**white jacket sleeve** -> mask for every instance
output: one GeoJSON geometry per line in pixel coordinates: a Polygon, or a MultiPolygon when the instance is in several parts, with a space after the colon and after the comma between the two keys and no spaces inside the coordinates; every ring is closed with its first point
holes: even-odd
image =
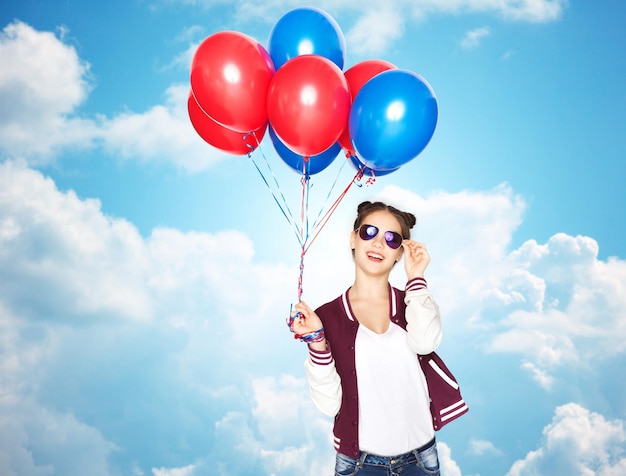
{"type": "Polygon", "coordinates": [[[442,338],[442,333],[441,320],[438,306],[427,288],[426,282],[424,278],[415,278],[407,282],[406,289],[405,300],[406,308],[405,315],[407,322],[407,329],[409,346],[414,353],[421,355],[425,355],[434,352],[441,342],[442,338]]]}
{"type": "Polygon", "coordinates": [[[341,405],[342,394],[341,381],[336,369],[335,363],[330,350],[323,351],[316,351],[309,348],[309,355],[305,362],[305,367],[309,388],[309,392],[316,407],[325,415],[333,417],[338,413],[341,405]]]}

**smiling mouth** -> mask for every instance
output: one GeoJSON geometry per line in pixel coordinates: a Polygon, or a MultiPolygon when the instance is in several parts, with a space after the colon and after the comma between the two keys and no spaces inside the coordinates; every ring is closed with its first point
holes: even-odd
{"type": "Polygon", "coordinates": [[[376,253],[370,253],[372,252],[368,253],[367,254],[368,258],[380,261],[381,261],[385,258],[381,255],[376,253]]]}

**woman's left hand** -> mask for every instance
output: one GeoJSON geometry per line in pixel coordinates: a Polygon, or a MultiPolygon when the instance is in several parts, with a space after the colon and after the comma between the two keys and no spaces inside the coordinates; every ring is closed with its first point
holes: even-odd
{"type": "Polygon", "coordinates": [[[404,240],[403,244],[404,252],[404,265],[408,280],[419,277],[424,277],[424,273],[426,268],[430,262],[430,257],[425,244],[410,240],[404,240]]]}

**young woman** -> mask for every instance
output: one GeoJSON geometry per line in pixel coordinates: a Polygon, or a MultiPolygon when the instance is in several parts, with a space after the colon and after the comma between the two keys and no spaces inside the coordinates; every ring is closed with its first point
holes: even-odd
{"type": "Polygon", "coordinates": [[[311,397],[320,411],[335,418],[333,434],[336,452],[335,475],[439,475],[439,465],[427,381],[418,357],[433,353],[440,343],[442,336],[439,310],[428,289],[423,275],[431,259],[425,245],[410,239],[410,229],[416,224],[415,216],[380,202],[364,202],[359,205],[350,241],[355,265],[355,282],[344,294],[313,311],[304,301],[296,304],[291,329],[309,345],[309,355],[305,364],[311,397]],[[407,281],[404,292],[389,285],[389,273],[403,255],[407,281]]]}

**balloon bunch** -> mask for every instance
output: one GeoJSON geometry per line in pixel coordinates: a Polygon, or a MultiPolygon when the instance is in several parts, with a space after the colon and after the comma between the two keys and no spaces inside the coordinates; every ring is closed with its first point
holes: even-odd
{"type": "MultiPolygon", "coordinates": [[[[272,145],[283,162],[302,176],[304,210],[310,176],[326,169],[343,149],[357,173],[352,183],[364,175],[377,176],[393,172],[415,157],[426,147],[435,130],[438,113],[437,99],[430,85],[416,73],[401,69],[386,61],[373,59],[360,62],[343,72],[346,53],[345,39],[337,22],[324,11],[309,6],[291,10],[281,17],[270,32],[267,49],[251,37],[235,31],[222,31],[207,37],[199,46],[193,57],[190,74],[191,89],[188,100],[188,111],[191,122],[199,136],[216,148],[234,155],[251,154],[259,145],[268,129],[272,145]]],[[[300,239],[304,254],[310,243],[308,234],[300,239]]],[[[336,201],[328,212],[335,211],[336,201]]]]}

